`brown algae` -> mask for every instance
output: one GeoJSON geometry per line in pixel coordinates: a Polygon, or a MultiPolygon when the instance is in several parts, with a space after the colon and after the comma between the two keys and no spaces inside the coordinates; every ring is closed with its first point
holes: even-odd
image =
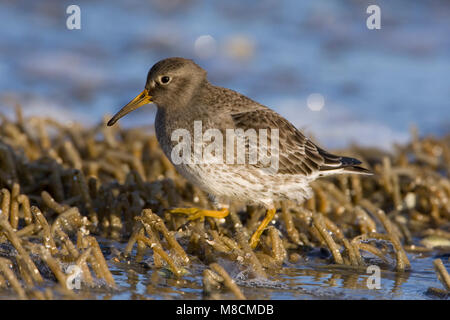
{"type": "MultiPolygon", "coordinates": [[[[327,253],[318,261],[322,265],[360,273],[368,266],[376,264],[385,272],[404,273],[411,269],[410,255],[440,250],[448,253],[450,209],[450,137],[413,139],[411,144],[396,147],[394,154],[353,147],[349,152],[370,165],[376,175],[370,177],[346,176],[320,180],[313,183],[314,196],[301,206],[288,202],[281,202],[274,220],[262,235],[260,244],[254,251],[248,244],[249,236],[255,229],[263,214],[261,209],[232,202],[229,216],[221,220],[207,218],[203,221],[189,221],[185,216],[166,213],[168,209],[183,206],[211,206],[205,195],[178,175],[159,148],[154,136],[145,129],[124,130],[119,126],[108,128],[102,123],[95,127],[86,129],[77,124],[65,125],[43,117],[24,117],[18,106],[16,121],[0,116],[0,295],[23,299],[90,298],[90,288],[98,287],[113,291],[120,289],[115,279],[116,268],[128,269],[143,263],[154,272],[151,277],[157,284],[161,276],[175,281],[174,288],[193,273],[201,274],[202,280],[200,286],[205,299],[233,298],[246,299],[246,291],[241,286],[246,280],[235,282],[236,272],[243,272],[250,283],[254,279],[268,279],[286,271],[286,265],[300,265],[314,249],[327,253]],[[81,288],[72,288],[72,274],[66,270],[72,265],[80,269],[81,288]],[[118,249],[105,243],[121,244],[118,249]]],[[[438,259],[433,263],[445,289],[429,288],[428,293],[440,297],[450,288],[450,279],[443,263],[438,259]]],[[[345,281],[347,287],[358,286],[354,279],[345,281]]],[[[148,294],[157,287],[153,284],[147,287],[148,294]]],[[[340,276],[336,273],[330,281],[335,282],[340,276]]]]}

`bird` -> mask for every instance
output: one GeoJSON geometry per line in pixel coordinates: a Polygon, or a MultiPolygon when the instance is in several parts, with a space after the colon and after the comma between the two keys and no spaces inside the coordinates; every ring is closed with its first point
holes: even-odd
{"type": "MultiPolygon", "coordinates": [[[[161,148],[180,174],[191,183],[204,191],[214,200],[215,210],[200,208],[170,208],[169,213],[187,214],[189,220],[207,217],[224,218],[229,214],[229,203],[233,201],[262,206],[267,210],[265,216],[249,240],[249,245],[255,249],[263,232],[276,215],[275,201],[290,200],[300,204],[312,196],[311,182],[320,177],[336,174],[357,174],[370,175],[371,171],[360,166],[362,161],[349,157],[335,155],[323,149],[309,139],[289,121],[273,110],[233,90],[213,85],[208,81],[207,72],[192,60],[179,57],[170,57],[155,63],[148,72],[144,90],[115,114],[106,125],[111,126],[127,114],[144,105],[152,103],[158,106],[154,124],[156,136],[161,148]],[[201,125],[200,133],[213,132],[216,138],[231,132],[230,136],[243,142],[245,152],[241,161],[205,161],[201,156],[209,142],[200,140],[200,153],[196,153],[195,147],[180,148],[181,138],[174,139],[174,133],[188,134],[190,139],[186,138],[186,144],[194,139],[196,123],[201,125]],[[266,138],[272,132],[267,140],[271,145],[266,144],[264,150],[271,155],[276,155],[276,166],[269,165],[262,157],[254,161],[248,161],[251,147],[262,147],[261,140],[254,140],[244,133],[262,132],[266,131],[266,138]],[[180,155],[179,148],[187,154],[185,161],[175,161],[174,153],[180,155]]],[[[239,153],[236,142],[230,148],[228,143],[226,147],[231,151],[231,159],[239,153]]],[[[211,153],[215,160],[222,158],[225,152],[211,153]]]]}

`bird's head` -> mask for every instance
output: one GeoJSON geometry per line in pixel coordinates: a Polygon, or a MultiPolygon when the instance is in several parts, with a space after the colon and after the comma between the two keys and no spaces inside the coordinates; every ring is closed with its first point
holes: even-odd
{"type": "Polygon", "coordinates": [[[108,127],[114,125],[120,118],[142,106],[151,103],[155,103],[160,108],[181,108],[189,103],[197,91],[197,89],[207,82],[206,77],[206,71],[200,67],[191,60],[182,58],[175,57],[165,59],[158,62],[149,70],[144,90],[136,97],[115,114],[108,123],[108,127]]]}

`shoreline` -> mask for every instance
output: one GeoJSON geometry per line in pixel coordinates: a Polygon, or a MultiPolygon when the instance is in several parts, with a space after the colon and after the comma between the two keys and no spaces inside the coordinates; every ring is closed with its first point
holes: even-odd
{"type": "MultiPolygon", "coordinates": [[[[345,270],[360,277],[350,289],[360,289],[368,274],[364,271],[368,266],[377,265],[381,271],[399,275],[417,268],[434,268],[432,258],[437,254],[444,256],[450,251],[450,135],[438,138],[412,136],[411,143],[394,148],[393,154],[378,150],[353,146],[346,150],[346,155],[360,159],[376,173],[373,177],[345,176],[317,180],[313,185],[314,196],[300,206],[285,202],[279,203],[275,221],[263,234],[261,243],[254,251],[248,247],[248,238],[263,213],[261,208],[232,204],[230,217],[220,220],[212,219],[190,222],[185,215],[169,215],[166,210],[175,206],[209,208],[211,204],[205,194],[179,176],[160,149],[155,137],[139,128],[123,129],[119,127],[107,128],[104,123],[88,128],[73,123],[69,126],[45,118],[23,116],[21,109],[17,107],[14,121],[0,116],[0,204],[3,217],[0,222],[0,296],[12,294],[24,299],[77,298],[97,299],[96,290],[123,288],[124,282],[115,274],[134,270],[144,277],[157,277],[156,284],[147,284],[145,296],[165,296],[158,284],[169,282],[173,292],[183,292],[183,282],[201,293],[202,298],[260,298],[254,286],[259,281],[261,296],[267,295],[272,280],[284,286],[283,275],[309,268],[315,273],[325,268],[338,279],[345,270]],[[81,291],[73,292],[67,285],[67,267],[76,265],[82,270],[81,291]],[[43,283],[48,290],[43,292],[35,288],[43,283]],[[14,266],[12,274],[4,268],[9,264],[14,266]],[[191,283],[186,283],[189,274],[196,279],[191,283]]],[[[314,298],[318,293],[301,284],[297,289],[300,296],[314,298]]],[[[442,288],[436,279],[435,285],[429,280],[423,284],[436,294],[442,288]]],[[[450,265],[448,259],[443,259],[444,269],[438,263],[440,272],[450,265]]],[[[339,291],[344,288],[337,284],[331,287],[339,291]]],[[[320,287],[325,286],[325,281],[317,281],[320,287]]],[[[426,288],[419,297],[426,298],[426,288]]]]}

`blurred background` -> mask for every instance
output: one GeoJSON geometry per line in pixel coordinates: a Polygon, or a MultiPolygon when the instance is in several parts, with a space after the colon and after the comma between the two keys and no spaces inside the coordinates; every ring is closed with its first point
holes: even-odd
{"type": "MultiPolygon", "coordinates": [[[[382,1],[316,0],[312,1],[246,0],[187,0],[73,1],[49,0],[42,1],[2,0],[0,7],[0,112],[13,115],[13,106],[18,102],[23,106],[25,114],[50,116],[62,121],[80,121],[87,125],[98,123],[107,114],[112,114],[143,90],[148,70],[158,60],[172,56],[191,58],[208,71],[210,82],[236,90],[276,110],[326,148],[340,148],[352,143],[389,149],[395,143],[408,142],[410,126],[417,126],[421,135],[428,134],[441,135],[450,131],[450,1],[390,0],[382,1]],[[367,30],[367,6],[375,4],[381,7],[381,30],[367,30]],[[75,4],[81,8],[81,30],[67,30],[67,6],[75,4]]],[[[155,107],[147,106],[124,118],[121,122],[124,127],[153,124],[155,107]]]]}

